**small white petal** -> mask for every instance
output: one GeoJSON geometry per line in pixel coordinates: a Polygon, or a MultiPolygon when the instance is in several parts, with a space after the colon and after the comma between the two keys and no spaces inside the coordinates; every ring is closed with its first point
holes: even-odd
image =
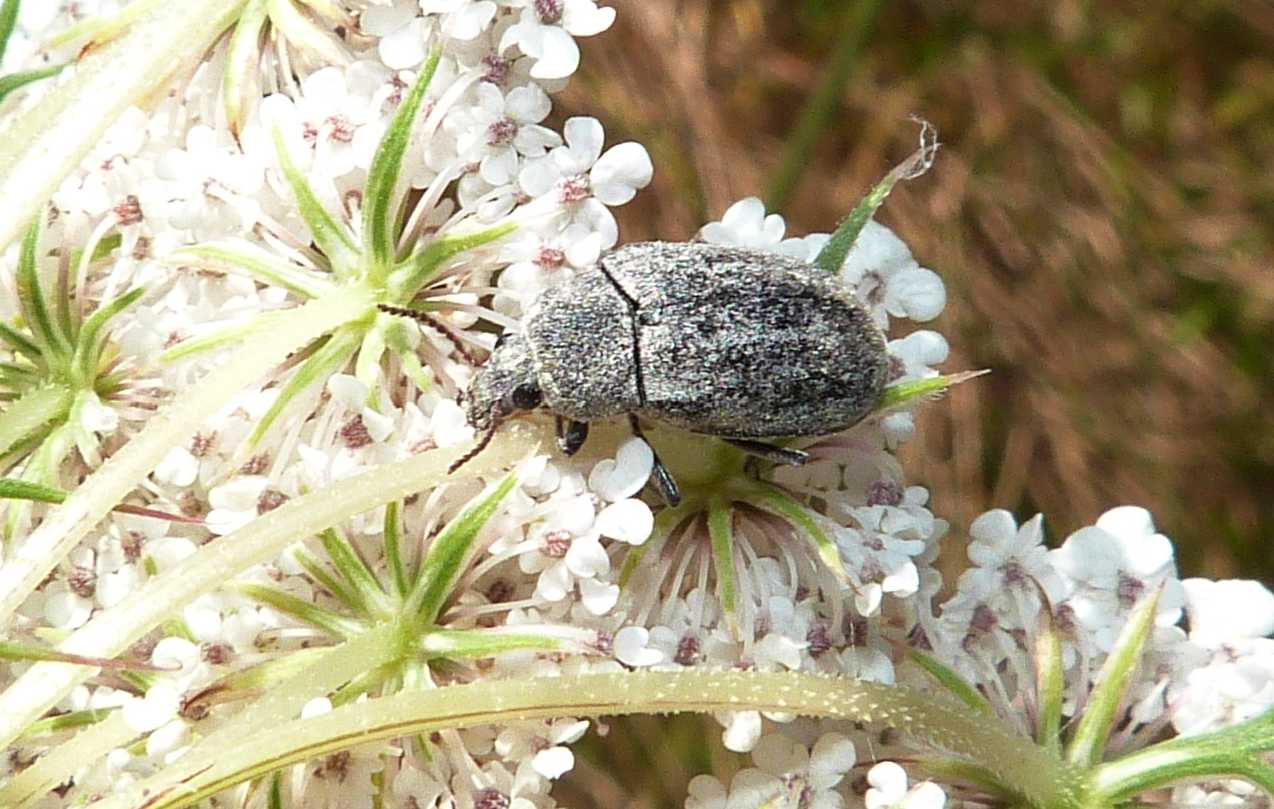
{"type": "Polygon", "coordinates": [[[664,655],[660,650],[649,646],[650,634],[646,627],[628,626],[619,630],[615,635],[613,647],[616,659],[628,666],[637,668],[655,665],[663,661],[664,655]]]}
{"type": "Polygon", "coordinates": [[[595,526],[602,535],[634,545],[639,545],[645,542],[653,528],[654,518],[649,506],[639,500],[630,498],[609,505],[597,515],[595,526]]]}
{"type": "Polygon", "coordinates": [[[603,615],[613,609],[619,598],[620,590],[618,585],[603,582],[593,578],[579,579],[579,586],[582,604],[591,615],[603,615]]]}
{"type": "Polygon", "coordinates": [[[531,765],[534,770],[545,778],[553,780],[570,771],[574,764],[574,756],[568,747],[556,746],[537,752],[532,759],[531,765]]]}
{"type": "Polygon", "coordinates": [[[395,423],[393,419],[370,408],[364,408],[361,413],[363,424],[373,441],[379,443],[385,441],[394,431],[395,423]]]}
{"type": "Polygon", "coordinates": [[[920,322],[928,321],[937,317],[945,307],[946,299],[945,287],[940,277],[931,270],[918,267],[900,272],[889,279],[886,286],[885,305],[890,314],[900,317],[904,317],[920,322]]]}
{"type": "Polygon", "coordinates": [[[332,704],[328,698],[324,697],[318,697],[310,700],[302,707],[300,714],[300,719],[306,719],[311,718],[329,713],[333,710],[332,704]]]}
{"type": "Polygon", "coordinates": [[[634,437],[627,440],[618,450],[614,461],[604,460],[598,463],[589,479],[590,488],[597,492],[603,499],[614,502],[634,496],[645,486],[653,468],[653,452],[647,442],[640,438],[634,437]]]}
{"type": "Polygon", "coordinates": [[[180,696],[175,686],[167,681],[159,681],[148,690],[144,698],[134,699],[124,705],[122,709],[124,719],[131,729],[140,733],[147,733],[160,727],[174,718],[180,706],[180,696]]]}
{"type": "Polygon", "coordinates": [[[560,27],[542,27],[537,61],[530,71],[531,77],[539,79],[562,79],[570,76],[577,70],[580,60],[580,51],[572,36],[560,27]]]}
{"type": "Polygon", "coordinates": [[[734,752],[747,752],[752,750],[761,736],[762,722],[760,713],[755,711],[741,711],[729,715],[729,722],[722,736],[724,747],[734,752]]]}
{"type": "Polygon", "coordinates": [[[368,390],[365,384],[354,376],[346,374],[336,374],[329,378],[327,386],[332,398],[351,411],[358,412],[364,408],[368,400],[368,390]]]}
{"type": "Polygon", "coordinates": [[[590,180],[594,196],[604,204],[610,206],[624,205],[635,196],[636,190],[649,184],[653,176],[653,165],[646,149],[636,142],[625,142],[611,148],[597,160],[590,173],[590,180]]]}
{"type": "Polygon", "coordinates": [[[157,481],[181,487],[190,486],[196,479],[199,469],[199,462],[185,447],[173,447],[155,469],[154,476],[157,481]]]}

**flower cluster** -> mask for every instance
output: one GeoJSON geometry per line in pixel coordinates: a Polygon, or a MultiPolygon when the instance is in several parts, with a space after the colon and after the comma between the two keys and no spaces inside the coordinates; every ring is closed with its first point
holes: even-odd
{"type": "MultiPolygon", "coordinates": [[[[41,666],[81,663],[69,677],[8,749],[0,803],[54,807],[196,791],[220,751],[249,747],[285,721],[311,727],[378,700],[446,686],[624,672],[795,671],[944,694],[1049,750],[1072,724],[1080,741],[1113,755],[1223,730],[1270,714],[1274,695],[1274,594],[1252,581],[1178,580],[1171,545],[1140,508],[1115,508],[1049,551],[1041,522],[990,511],[967,528],[970,568],[947,590],[934,563],[960,535],[929,508],[929,491],[907,481],[895,451],[915,433],[915,402],[948,386],[946,338],[923,327],[945,308],[945,286],[890,229],[866,217],[837,271],[888,339],[891,400],[850,431],[798,441],[809,462],[792,468],[755,461],[722,442],[651,427],[650,441],[599,425],[585,450],[569,458],[540,449],[450,475],[427,470],[435,455],[456,460],[476,439],[460,401],[477,364],[545,289],[573,276],[620,241],[614,213],[651,180],[653,164],[639,143],[608,144],[601,122],[579,116],[552,127],[552,100],[579,66],[579,39],[606,31],[616,11],[590,0],[249,0],[228,34],[189,77],[147,109],[129,108],[58,188],[38,225],[0,268],[0,466],[7,499],[5,564],[29,564],[51,506],[112,455],[161,440],[155,412],[193,390],[210,415],[157,454],[133,494],[39,575],[6,627],[15,648],[0,681],[14,695],[37,690],[41,666]],[[656,461],[652,445],[686,485],[686,501],[669,506],[645,490],[656,461]],[[207,384],[258,354],[268,357],[251,384],[227,390],[207,384]],[[429,481],[391,497],[367,487],[396,485],[395,475],[429,481]],[[332,322],[309,331],[296,313],[328,312],[332,322]],[[344,497],[365,505],[312,523],[344,497]],[[209,587],[192,583],[212,567],[222,571],[209,587]],[[57,418],[31,414],[59,402],[57,418]]],[[[569,772],[589,720],[561,715],[410,733],[331,750],[271,773],[226,781],[218,806],[552,808],[551,783],[569,772]]],[[[718,713],[724,747],[753,758],[727,785],[707,773],[692,781],[686,807],[907,807],[1011,803],[969,750],[918,756],[916,740],[866,725],[743,709],[718,713]]],[[[122,28],[115,3],[24,3],[6,69],[58,60],[122,28]]],[[[835,235],[786,237],[783,217],[746,198],[703,227],[699,238],[820,263],[835,235]]],[[[1257,801],[1248,782],[1221,778],[1174,788],[1177,803],[1257,801]]],[[[33,83],[12,104],[34,105],[52,85],[33,83]]]]}

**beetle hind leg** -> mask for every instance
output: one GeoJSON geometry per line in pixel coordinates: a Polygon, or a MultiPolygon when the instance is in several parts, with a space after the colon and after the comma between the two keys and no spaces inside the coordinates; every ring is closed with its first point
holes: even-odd
{"type": "Polygon", "coordinates": [[[809,454],[805,451],[777,446],[754,440],[735,438],[723,438],[722,440],[746,453],[780,465],[797,466],[804,465],[809,459],[809,454]]]}
{"type": "Polygon", "coordinates": [[[653,466],[651,476],[651,482],[667,505],[673,508],[681,503],[680,491],[671,473],[663,463],[648,440],[643,433],[636,415],[629,413],[629,420],[634,435],[646,442],[651,448],[653,459],[653,466]]]}

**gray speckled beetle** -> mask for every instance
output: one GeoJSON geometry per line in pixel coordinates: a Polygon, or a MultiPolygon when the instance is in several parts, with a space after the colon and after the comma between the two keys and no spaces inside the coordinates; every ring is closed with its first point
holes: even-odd
{"type": "MultiPolygon", "coordinates": [[[[638,416],[726,440],[746,451],[783,463],[803,463],[806,454],[764,443],[758,439],[829,434],[856,424],[876,405],[887,380],[889,366],[884,335],[850,289],[833,276],[799,260],[764,251],[699,243],[630,243],[602,257],[598,264],[543,292],[531,305],[518,329],[503,336],[469,388],[467,410],[470,423],[487,435],[457,466],[482,449],[500,422],[517,412],[545,406],[557,416],[559,447],[568,456],[581,447],[591,421],[627,414],[639,436],[638,416]]],[[[673,479],[657,458],[653,482],[667,501],[675,504],[680,498],[673,479]]]]}

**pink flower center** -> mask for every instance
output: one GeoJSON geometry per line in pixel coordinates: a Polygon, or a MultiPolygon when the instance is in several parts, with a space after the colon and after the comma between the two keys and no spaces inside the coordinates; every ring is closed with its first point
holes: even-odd
{"type": "Polygon", "coordinates": [[[564,251],[558,248],[547,246],[542,246],[539,250],[533,262],[539,267],[546,270],[557,269],[563,266],[566,261],[566,255],[564,251]]]}
{"type": "Polygon", "coordinates": [[[512,119],[505,117],[490,124],[487,130],[487,145],[492,146],[504,146],[512,143],[518,131],[517,124],[512,119]]]}
{"type": "Polygon", "coordinates": [[[587,174],[582,173],[562,178],[558,183],[558,192],[559,200],[562,204],[579,202],[587,198],[590,193],[590,182],[587,174]]]}
{"type": "Polygon", "coordinates": [[[560,22],[563,14],[563,5],[561,0],[535,0],[534,4],[534,8],[541,23],[547,25],[555,25],[560,22]]]}

